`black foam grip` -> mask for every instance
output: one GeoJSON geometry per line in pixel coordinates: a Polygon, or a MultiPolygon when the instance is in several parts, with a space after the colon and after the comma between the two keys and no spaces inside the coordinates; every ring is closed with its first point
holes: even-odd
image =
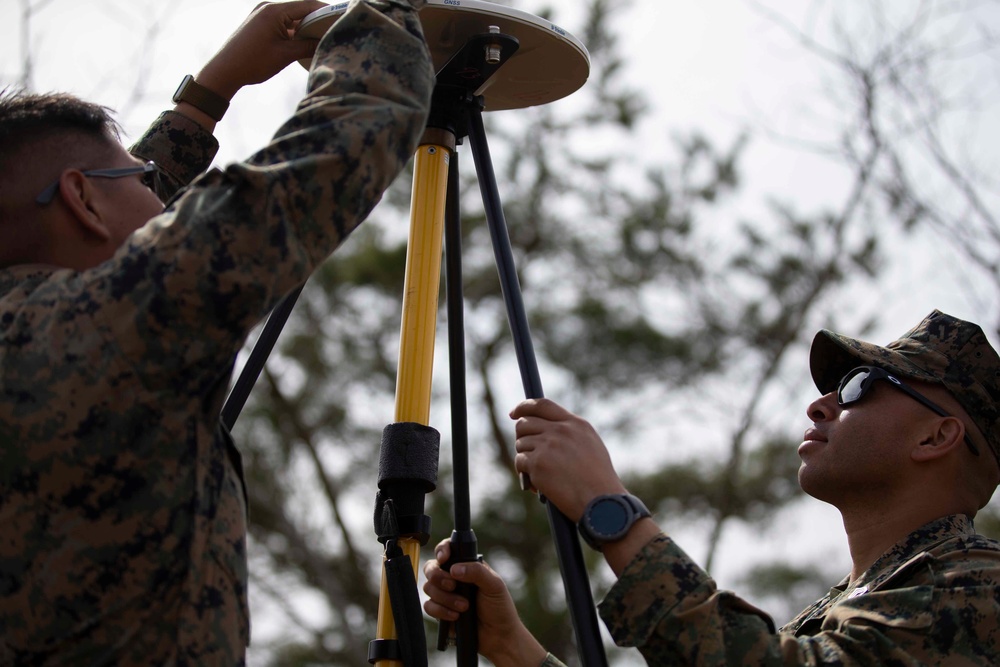
{"type": "Polygon", "coordinates": [[[386,426],[383,431],[379,457],[379,469],[378,484],[381,489],[384,484],[401,481],[423,483],[425,492],[436,489],[440,440],[438,431],[428,426],[413,422],[398,422],[386,426]]]}

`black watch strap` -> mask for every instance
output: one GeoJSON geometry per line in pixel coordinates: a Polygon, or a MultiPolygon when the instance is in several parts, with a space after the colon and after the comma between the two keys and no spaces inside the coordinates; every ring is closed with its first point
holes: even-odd
{"type": "Polygon", "coordinates": [[[223,97],[196,82],[192,75],[186,75],[174,94],[172,100],[175,103],[185,102],[195,107],[217,121],[221,121],[229,106],[229,101],[223,97]]]}

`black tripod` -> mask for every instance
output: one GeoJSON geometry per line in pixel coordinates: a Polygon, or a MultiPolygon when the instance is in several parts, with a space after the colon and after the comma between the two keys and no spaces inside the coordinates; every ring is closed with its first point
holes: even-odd
{"type": "MultiPolygon", "coordinates": [[[[440,272],[440,235],[422,228],[437,225],[437,203],[444,193],[444,228],[447,269],[447,298],[455,495],[455,525],[451,539],[451,564],[476,560],[478,548],[470,517],[461,261],[461,231],[457,144],[469,138],[526,399],[544,396],[482,119],[485,98],[480,93],[520,47],[519,40],[490,25],[487,31],[472,34],[438,71],[428,128],[418,154],[414,178],[414,207],[410,244],[414,246],[414,228],[420,235],[421,255],[432,257],[427,266],[413,268],[426,291],[434,290],[421,309],[437,311],[436,291],[440,272]],[[446,168],[446,179],[439,185],[433,172],[446,168]],[[433,262],[435,246],[438,263],[433,262]]],[[[421,342],[406,341],[414,327],[407,324],[407,305],[405,301],[397,396],[396,421],[385,428],[379,467],[379,495],[376,502],[376,531],[386,548],[386,568],[380,600],[378,637],[369,647],[369,662],[379,664],[426,665],[426,645],[422,635],[422,617],[409,561],[415,562],[429,534],[429,519],[423,515],[423,496],[436,485],[437,434],[426,425],[430,370],[428,361],[408,361],[409,356],[427,357],[427,343],[433,344],[433,323],[424,312],[420,326],[431,330],[416,334],[421,342]],[[401,464],[397,453],[405,450],[411,459],[419,451],[417,464],[401,464]]],[[[546,506],[582,664],[588,667],[606,666],[593,599],[575,525],[548,502],[546,506]]],[[[223,409],[223,423],[231,429],[297,298],[300,287],[274,309],[223,409]]],[[[441,624],[437,648],[455,642],[459,666],[478,664],[474,589],[463,591],[474,604],[457,625],[441,624]]],[[[408,249],[407,278],[410,282],[411,258],[408,249]]],[[[406,295],[420,291],[407,286],[406,295]]]]}

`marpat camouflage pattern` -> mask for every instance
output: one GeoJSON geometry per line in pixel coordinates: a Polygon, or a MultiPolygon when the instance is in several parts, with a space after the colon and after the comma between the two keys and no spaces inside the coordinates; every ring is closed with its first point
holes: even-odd
{"type": "MultiPolygon", "coordinates": [[[[878,559],[855,583],[845,580],[776,633],[771,617],[732,593],[717,589],[714,581],[665,534],[651,541],[628,567],[599,606],[601,615],[617,645],[638,648],[650,666],[662,667],[676,665],[721,665],[747,667],[927,665],[1000,665],[1000,543],[975,533],[971,519],[963,515],[940,518],[917,530],[878,559]]],[[[559,661],[548,661],[547,667],[558,667],[559,661]]]]}

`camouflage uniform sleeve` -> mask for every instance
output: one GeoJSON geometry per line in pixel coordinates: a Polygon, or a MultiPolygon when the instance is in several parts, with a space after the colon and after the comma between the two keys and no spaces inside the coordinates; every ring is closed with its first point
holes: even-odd
{"type": "Polygon", "coordinates": [[[844,590],[838,598],[815,607],[818,617],[813,625],[796,624],[800,637],[788,632],[775,633],[773,623],[764,613],[729,592],[718,591],[710,577],[665,535],[652,541],[628,567],[601,605],[601,615],[618,645],[637,647],[650,665],[814,666],[905,664],[1000,664],[1000,629],[996,621],[1000,613],[1000,554],[993,548],[964,548],[940,554],[922,553],[877,584],[844,590]]]}
{"type": "Polygon", "coordinates": [[[717,590],[714,581],[667,536],[661,535],[650,542],[627,568],[600,605],[600,613],[617,645],[637,647],[650,665],[763,665],[778,657],[779,646],[772,621],[766,614],[731,593],[717,590]]]}
{"type": "Polygon", "coordinates": [[[153,161],[159,166],[164,199],[168,199],[209,167],[219,148],[218,142],[212,133],[207,131],[196,122],[180,113],[170,110],[163,112],[137,142],[128,149],[131,154],[144,161],[153,161]]]}
{"type": "Polygon", "coordinates": [[[95,316],[108,336],[131,348],[122,350],[127,358],[145,360],[138,370],[148,389],[170,384],[172,391],[203,395],[226,372],[247,331],[287,293],[305,281],[311,273],[367,215],[412,156],[425,125],[434,76],[419,20],[410,3],[394,1],[353,3],[319,42],[308,82],[308,93],[293,116],[279,129],[271,142],[246,161],[201,175],[160,215],[135,232],[114,259],[93,272],[86,286],[103,312],[95,316]]]}

